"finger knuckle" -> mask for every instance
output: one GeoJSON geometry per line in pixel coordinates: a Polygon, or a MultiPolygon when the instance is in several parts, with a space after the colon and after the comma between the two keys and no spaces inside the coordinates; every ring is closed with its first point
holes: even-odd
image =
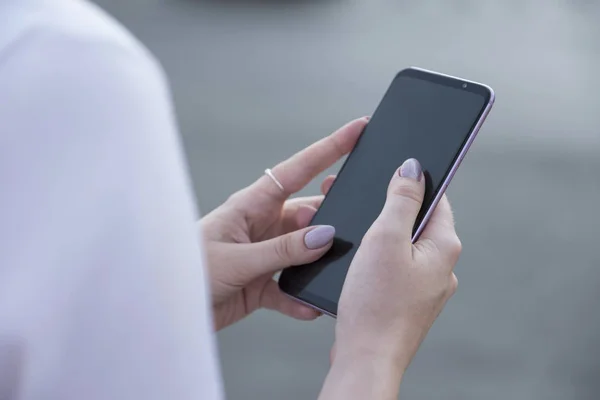
{"type": "Polygon", "coordinates": [[[428,238],[422,238],[414,245],[424,254],[435,254],[440,252],[436,242],[428,238]]]}
{"type": "Polygon", "coordinates": [[[276,256],[283,264],[288,263],[291,258],[292,254],[292,245],[291,240],[287,237],[282,237],[281,240],[278,240],[275,242],[274,249],[276,256]]]}
{"type": "Polygon", "coordinates": [[[449,240],[449,254],[452,260],[458,260],[462,252],[462,247],[463,249],[462,243],[460,239],[457,235],[452,235],[450,239],[449,240]]]}
{"type": "Polygon", "coordinates": [[[344,144],[339,138],[337,135],[331,135],[326,138],[326,142],[330,147],[333,153],[339,158],[340,158],[346,154],[347,152],[346,146],[344,146],[344,144]]]}
{"type": "Polygon", "coordinates": [[[423,195],[421,190],[416,183],[404,181],[401,181],[391,187],[389,193],[390,197],[399,197],[420,204],[422,200],[423,195]]]}
{"type": "Polygon", "coordinates": [[[453,273],[451,276],[450,282],[449,284],[449,288],[448,292],[449,296],[453,296],[456,292],[458,287],[458,280],[455,274],[453,273]]]}
{"type": "Polygon", "coordinates": [[[228,197],[225,202],[226,203],[235,203],[239,201],[243,196],[244,193],[243,190],[242,190],[235,192],[228,197]]]}

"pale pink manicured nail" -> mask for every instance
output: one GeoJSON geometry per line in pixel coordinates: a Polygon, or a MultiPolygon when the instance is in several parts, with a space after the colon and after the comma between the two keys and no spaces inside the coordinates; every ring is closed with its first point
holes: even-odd
{"type": "Polygon", "coordinates": [[[412,158],[405,161],[402,165],[399,170],[399,176],[409,178],[419,181],[421,180],[422,172],[422,168],[419,162],[416,159],[412,158]]]}
{"type": "Polygon", "coordinates": [[[332,241],[335,235],[335,227],[328,225],[322,225],[324,226],[319,226],[311,230],[305,235],[304,240],[305,244],[308,249],[316,249],[324,247],[332,241]]]}

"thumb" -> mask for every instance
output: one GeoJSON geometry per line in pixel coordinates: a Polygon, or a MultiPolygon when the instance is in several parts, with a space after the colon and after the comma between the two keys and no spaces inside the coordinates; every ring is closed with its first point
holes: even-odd
{"type": "Polygon", "coordinates": [[[247,271],[250,279],[269,273],[274,273],[286,267],[306,264],[315,261],[324,255],[331,248],[335,234],[335,227],[327,225],[319,225],[306,228],[282,235],[269,240],[245,245],[239,250],[243,252],[248,264],[247,271]]]}
{"type": "Polygon", "coordinates": [[[415,222],[422,205],[425,189],[424,177],[420,163],[415,159],[407,159],[397,171],[392,179],[388,188],[386,203],[379,218],[383,224],[392,224],[393,228],[404,238],[411,240],[415,222]]]}

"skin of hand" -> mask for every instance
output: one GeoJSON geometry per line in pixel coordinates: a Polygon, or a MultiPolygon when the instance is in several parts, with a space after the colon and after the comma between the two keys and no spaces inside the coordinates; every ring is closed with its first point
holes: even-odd
{"type": "MultiPolygon", "coordinates": [[[[272,275],[285,268],[314,261],[324,255],[331,246],[335,231],[331,226],[308,226],[324,196],[289,199],[290,195],[302,189],[319,174],[351,151],[368,121],[368,116],[350,122],[332,134],[306,148],[273,168],[272,173],[283,186],[283,191],[265,174],[251,185],[235,193],[219,207],[201,219],[199,223],[205,243],[215,326],[219,330],[236,322],[260,308],[272,309],[297,319],[310,320],[317,318],[320,314],[312,309],[295,301],[281,292],[272,275]]],[[[333,178],[328,177],[323,184],[324,188],[330,186],[333,178]]]]}
{"type": "Polygon", "coordinates": [[[455,292],[458,283],[453,270],[461,252],[461,243],[455,231],[451,208],[445,196],[438,205],[419,240],[413,244],[411,240],[413,227],[424,197],[424,176],[417,160],[409,159],[401,166],[391,179],[384,208],[365,236],[350,267],[340,299],[331,368],[319,399],[397,399],[402,377],[418,348],[447,301],[455,292]]]}

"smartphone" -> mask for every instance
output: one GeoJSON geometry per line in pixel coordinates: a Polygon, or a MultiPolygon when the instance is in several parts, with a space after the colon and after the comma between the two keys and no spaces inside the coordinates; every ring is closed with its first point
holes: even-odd
{"type": "Polygon", "coordinates": [[[280,275],[279,286],[284,293],[326,314],[335,317],[344,281],[351,262],[363,237],[383,208],[390,179],[399,166],[408,158],[416,158],[422,165],[426,187],[423,204],[413,230],[413,242],[417,240],[433,211],[441,198],[493,105],[495,96],[493,90],[486,85],[418,68],[412,67],[401,71],[396,75],[376,110],[366,126],[353,150],[348,156],[331,188],[312,220],[311,225],[333,225],[336,229],[336,236],[331,249],[319,260],[310,264],[288,268],[280,275]]]}

